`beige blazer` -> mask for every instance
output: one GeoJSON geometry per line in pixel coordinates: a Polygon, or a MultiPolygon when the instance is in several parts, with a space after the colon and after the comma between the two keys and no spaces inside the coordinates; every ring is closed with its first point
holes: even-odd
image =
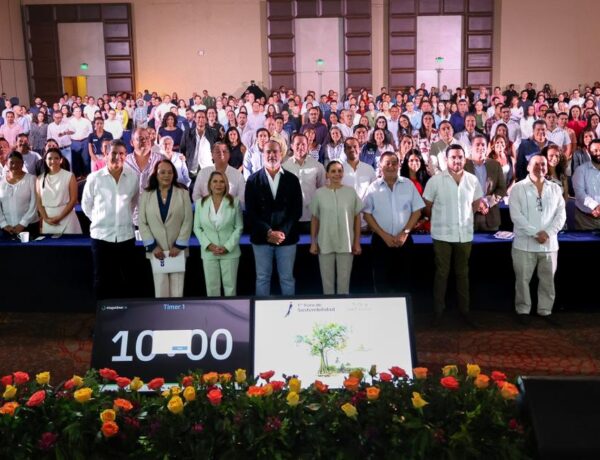
{"type": "MultiPolygon", "coordinates": [[[[143,241],[144,246],[148,246],[155,242],[164,251],[168,250],[175,244],[188,247],[192,228],[193,219],[191,202],[188,190],[181,188],[173,187],[172,195],[167,217],[164,223],[161,218],[156,191],[144,191],[141,196],[139,208],[139,228],[143,241]]],[[[147,253],[147,258],[151,258],[151,253],[147,253]]],[[[186,257],[190,254],[186,248],[186,257]]]]}
{"type": "Polygon", "coordinates": [[[220,212],[223,213],[221,225],[217,229],[209,216],[212,199],[210,196],[202,203],[201,199],[196,202],[196,207],[194,221],[194,232],[200,243],[201,251],[201,258],[209,260],[229,259],[239,257],[241,254],[239,243],[243,228],[243,220],[241,208],[238,198],[234,198],[233,207],[226,198],[222,200],[220,212]],[[225,247],[229,251],[225,254],[217,256],[206,249],[211,243],[216,245],[225,247]]]}

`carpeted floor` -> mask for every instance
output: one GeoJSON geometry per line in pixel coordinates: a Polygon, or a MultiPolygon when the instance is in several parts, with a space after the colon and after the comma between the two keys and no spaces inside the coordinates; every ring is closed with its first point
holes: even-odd
{"type": "MultiPolygon", "coordinates": [[[[530,326],[524,327],[517,324],[513,315],[508,313],[477,311],[474,316],[483,328],[479,330],[469,330],[450,312],[446,314],[442,328],[430,328],[430,315],[415,315],[416,341],[419,364],[438,372],[444,364],[456,364],[477,363],[487,372],[497,368],[512,376],[521,375],[600,375],[600,312],[573,312],[556,314],[563,327],[557,328],[549,325],[541,319],[534,317],[530,326]]],[[[54,383],[69,378],[75,373],[82,374],[88,369],[92,350],[92,334],[95,318],[93,314],[23,313],[0,313],[0,376],[18,370],[22,370],[34,373],[49,369],[52,373],[54,383]]]]}

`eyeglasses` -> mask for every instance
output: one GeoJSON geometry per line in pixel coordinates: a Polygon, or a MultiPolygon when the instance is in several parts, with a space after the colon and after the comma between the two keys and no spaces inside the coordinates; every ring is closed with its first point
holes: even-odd
{"type": "Polygon", "coordinates": [[[542,197],[540,196],[538,196],[536,200],[536,209],[540,212],[544,211],[543,210],[542,197]]]}

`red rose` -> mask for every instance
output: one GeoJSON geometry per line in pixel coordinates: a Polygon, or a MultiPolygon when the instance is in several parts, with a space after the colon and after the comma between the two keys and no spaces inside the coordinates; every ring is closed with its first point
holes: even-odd
{"type": "Polygon", "coordinates": [[[124,388],[128,386],[131,382],[132,381],[128,378],[124,377],[117,377],[116,380],[116,382],[119,387],[120,388],[124,388]]]}
{"type": "Polygon", "coordinates": [[[407,378],[408,376],[404,370],[404,369],[401,368],[397,366],[393,366],[393,367],[389,369],[390,371],[395,377],[400,378],[407,378]]]}
{"type": "Polygon", "coordinates": [[[13,374],[14,376],[14,381],[15,385],[18,385],[23,384],[29,381],[29,375],[25,372],[18,371],[13,374]]]}
{"type": "Polygon", "coordinates": [[[32,394],[28,401],[26,402],[26,406],[29,407],[35,407],[39,406],[43,403],[45,399],[46,393],[43,389],[32,394]]]}
{"type": "Polygon", "coordinates": [[[191,376],[185,376],[182,380],[182,385],[184,388],[193,385],[193,377],[191,376]]]}
{"type": "Polygon", "coordinates": [[[71,378],[64,383],[64,389],[66,390],[70,390],[74,388],[75,387],[75,383],[71,378]]]}
{"type": "Polygon", "coordinates": [[[447,376],[449,377],[445,377],[440,380],[441,385],[446,388],[451,390],[455,390],[459,389],[459,383],[456,379],[456,378],[452,376],[447,376]]]}
{"type": "Polygon", "coordinates": [[[207,393],[207,397],[209,401],[212,405],[218,405],[221,403],[222,397],[222,393],[220,389],[215,388],[211,390],[207,393]]]}
{"type": "Polygon", "coordinates": [[[148,382],[147,387],[152,390],[159,390],[164,384],[165,383],[163,378],[155,378],[148,382]]]}
{"type": "Polygon", "coordinates": [[[283,381],[272,381],[270,383],[272,387],[274,392],[278,392],[280,391],[284,388],[285,384],[285,382],[283,381]]]}
{"type": "Polygon", "coordinates": [[[8,385],[12,385],[13,383],[13,376],[11,375],[5,375],[7,376],[3,376],[0,380],[0,383],[5,387],[8,385]]]}
{"type": "Polygon", "coordinates": [[[259,374],[259,377],[267,381],[269,381],[269,379],[276,373],[272,370],[264,372],[263,372],[259,374]]]}
{"type": "Polygon", "coordinates": [[[101,377],[107,380],[115,381],[118,377],[118,373],[115,370],[107,368],[99,369],[99,373],[101,377]]]}
{"type": "Polygon", "coordinates": [[[497,381],[503,381],[507,378],[505,374],[499,371],[493,371],[491,374],[491,376],[492,380],[497,381]]]}
{"type": "Polygon", "coordinates": [[[38,446],[41,450],[45,451],[49,450],[53,447],[56,442],[58,438],[58,435],[54,433],[50,432],[44,432],[38,442],[38,446]]]}
{"type": "Polygon", "coordinates": [[[392,381],[392,377],[393,378],[391,374],[386,372],[380,372],[379,377],[382,382],[388,382],[392,381]]]}

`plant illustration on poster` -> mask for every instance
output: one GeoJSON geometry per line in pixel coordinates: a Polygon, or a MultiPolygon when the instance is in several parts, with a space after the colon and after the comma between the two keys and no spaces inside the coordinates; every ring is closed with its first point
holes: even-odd
{"type": "MultiPolygon", "coordinates": [[[[329,365],[328,352],[336,350],[340,351],[346,348],[348,336],[348,327],[343,325],[334,323],[322,324],[317,323],[313,326],[311,335],[298,335],[295,343],[307,345],[310,349],[311,356],[318,356],[320,360],[318,375],[323,376],[338,373],[343,373],[345,366],[339,367],[329,365]]],[[[340,362],[340,357],[337,357],[336,362],[340,362]]]]}

